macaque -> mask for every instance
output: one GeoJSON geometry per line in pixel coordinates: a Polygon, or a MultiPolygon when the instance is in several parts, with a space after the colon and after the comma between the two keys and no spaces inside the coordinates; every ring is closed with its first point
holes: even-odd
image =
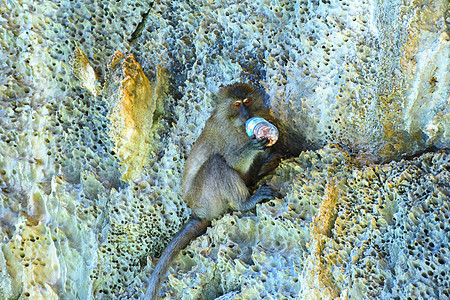
{"type": "Polygon", "coordinates": [[[156,299],[163,280],[172,261],[179,251],[187,246],[192,239],[204,233],[212,220],[220,217],[228,211],[246,211],[254,208],[257,203],[275,198],[275,192],[268,186],[264,185],[259,187],[252,196],[248,188],[255,183],[258,178],[275,168],[278,162],[278,156],[271,153],[271,147],[268,147],[269,141],[266,137],[257,138],[247,135],[245,128],[245,122],[251,117],[261,117],[271,121],[269,109],[265,108],[261,96],[252,86],[240,82],[223,88],[217,96],[217,106],[211,116],[207,121],[204,129],[194,144],[185,165],[182,184],[183,198],[192,209],[192,216],[188,222],[176,235],[163,252],[153,272],[146,295],[144,299],[156,299]]]}

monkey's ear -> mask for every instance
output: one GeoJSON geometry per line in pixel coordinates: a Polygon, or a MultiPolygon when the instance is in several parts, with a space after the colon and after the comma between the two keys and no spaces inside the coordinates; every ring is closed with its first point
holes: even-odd
{"type": "Polygon", "coordinates": [[[220,96],[220,92],[216,94],[214,94],[213,93],[211,98],[214,104],[217,105],[223,102],[224,99],[221,98],[224,98],[220,96]]]}
{"type": "Polygon", "coordinates": [[[226,85],[222,83],[217,86],[211,87],[209,89],[211,97],[209,98],[212,100],[212,104],[215,105],[216,105],[222,102],[223,100],[220,94],[226,86],[226,85]]]}

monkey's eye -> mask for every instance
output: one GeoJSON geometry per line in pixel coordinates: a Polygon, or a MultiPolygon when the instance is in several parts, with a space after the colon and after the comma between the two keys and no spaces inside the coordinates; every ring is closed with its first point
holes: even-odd
{"type": "Polygon", "coordinates": [[[239,101],[235,101],[234,104],[237,108],[238,107],[241,105],[241,102],[239,101]]]}
{"type": "Polygon", "coordinates": [[[251,103],[251,99],[249,98],[245,98],[244,97],[243,102],[245,105],[249,105],[251,103]]]}

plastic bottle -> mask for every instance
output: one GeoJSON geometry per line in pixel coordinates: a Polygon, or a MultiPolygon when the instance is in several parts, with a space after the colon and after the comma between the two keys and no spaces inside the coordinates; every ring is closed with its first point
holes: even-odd
{"type": "Polygon", "coordinates": [[[279,133],[278,130],[274,125],[267,121],[263,118],[259,117],[255,117],[247,120],[245,125],[248,136],[252,136],[253,135],[257,138],[263,137],[267,137],[270,141],[269,145],[267,146],[271,146],[277,142],[279,133]]]}

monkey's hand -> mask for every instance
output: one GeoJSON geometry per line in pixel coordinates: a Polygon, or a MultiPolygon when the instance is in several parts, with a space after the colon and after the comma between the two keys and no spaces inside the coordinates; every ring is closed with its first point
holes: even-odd
{"type": "Polygon", "coordinates": [[[254,150],[257,150],[262,151],[266,149],[268,144],[270,143],[270,141],[267,137],[263,137],[257,138],[253,135],[249,137],[249,142],[251,146],[254,150]]]}

